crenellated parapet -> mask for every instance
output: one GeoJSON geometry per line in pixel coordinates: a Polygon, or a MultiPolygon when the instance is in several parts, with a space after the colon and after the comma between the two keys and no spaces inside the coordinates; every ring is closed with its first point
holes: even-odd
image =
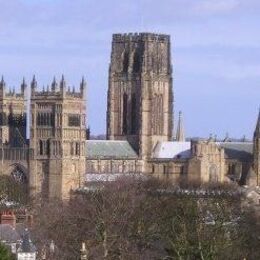
{"type": "Polygon", "coordinates": [[[206,157],[208,160],[209,156],[211,158],[217,159],[218,158],[224,158],[224,149],[218,145],[219,144],[212,139],[204,140],[200,139],[202,140],[192,140],[191,143],[191,149],[192,155],[193,157],[205,159],[206,157]]]}
{"type": "Polygon", "coordinates": [[[7,86],[3,76],[2,77],[0,83],[0,99],[13,99],[15,102],[16,98],[18,100],[22,100],[26,99],[27,92],[27,85],[24,78],[23,80],[20,87],[20,92],[17,92],[15,88],[14,87],[12,88],[7,86]]]}
{"type": "Polygon", "coordinates": [[[60,82],[57,81],[55,76],[54,78],[50,85],[44,86],[40,89],[38,89],[38,84],[34,75],[31,84],[31,98],[34,99],[40,99],[44,98],[49,99],[64,99],[64,98],[85,100],[86,98],[86,83],[84,78],[81,80],[79,88],[75,88],[75,86],[71,86],[67,85],[66,81],[64,76],[62,75],[60,82]]]}
{"type": "Polygon", "coordinates": [[[133,78],[140,72],[145,75],[157,75],[161,77],[169,76],[171,73],[170,46],[170,36],[165,34],[143,33],[130,33],[126,34],[114,34],[112,41],[112,49],[110,69],[114,75],[121,77],[133,78]]]}
{"type": "Polygon", "coordinates": [[[151,33],[147,33],[143,32],[145,33],[129,33],[117,34],[113,34],[113,41],[116,42],[137,41],[152,41],[169,42],[170,40],[170,35],[151,33]]]}

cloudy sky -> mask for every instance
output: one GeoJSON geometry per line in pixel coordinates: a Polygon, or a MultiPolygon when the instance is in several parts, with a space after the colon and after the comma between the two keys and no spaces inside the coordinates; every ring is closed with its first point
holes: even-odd
{"type": "Polygon", "coordinates": [[[224,137],[227,131],[232,136],[239,138],[245,135],[251,139],[260,103],[260,0],[98,0],[0,0],[1,13],[0,18],[0,74],[3,74],[8,85],[18,87],[24,75],[29,83],[34,73],[40,86],[49,84],[55,74],[59,79],[64,72],[68,84],[78,86],[82,75],[86,77],[88,84],[88,122],[93,134],[105,133],[106,97],[111,40],[112,33],[150,31],[170,34],[172,42],[172,60],[174,71],[175,113],[179,110],[183,110],[186,133],[189,136],[207,136],[211,133],[224,137]]]}

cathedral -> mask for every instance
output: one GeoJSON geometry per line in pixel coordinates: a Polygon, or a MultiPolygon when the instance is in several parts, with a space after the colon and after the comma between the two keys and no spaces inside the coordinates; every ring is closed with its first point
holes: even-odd
{"type": "Polygon", "coordinates": [[[112,179],[118,176],[137,174],[153,176],[175,182],[181,178],[187,181],[216,182],[223,182],[234,181],[240,184],[260,185],[260,115],[258,116],[256,128],[252,142],[243,141],[239,142],[232,142],[228,137],[221,142],[211,137],[207,139],[193,139],[186,141],[184,133],[182,114],[179,114],[176,135],[173,137],[174,113],[174,98],[172,74],[170,35],[148,33],[132,34],[113,34],[111,57],[108,80],[107,105],[107,140],[87,140],[88,132],[86,128],[86,83],[83,77],[78,89],[67,86],[64,76],[58,83],[54,77],[52,84],[45,89],[38,90],[35,76],[29,87],[23,79],[20,93],[8,89],[3,78],[0,82],[0,155],[1,163],[0,174],[12,176],[16,182],[26,183],[31,196],[40,195],[45,198],[54,198],[65,199],[69,198],[70,193],[94,181],[102,181],[112,179]],[[28,141],[26,137],[27,127],[30,132],[28,141]]]}

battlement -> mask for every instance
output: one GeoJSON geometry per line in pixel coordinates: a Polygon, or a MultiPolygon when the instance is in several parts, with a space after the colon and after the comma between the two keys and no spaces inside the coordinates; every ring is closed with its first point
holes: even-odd
{"type": "Polygon", "coordinates": [[[20,89],[20,93],[17,93],[15,88],[13,88],[7,87],[7,86],[4,80],[3,75],[2,78],[0,82],[0,97],[3,98],[15,100],[24,100],[26,96],[26,92],[27,86],[24,79],[23,80],[20,89]]]}
{"type": "MultiPolygon", "coordinates": [[[[40,91],[36,91],[34,92],[33,99],[43,98],[50,99],[55,98],[55,99],[64,97],[63,96],[63,92],[60,90],[55,91],[51,89],[47,86],[47,88],[45,88],[44,85],[40,91]]],[[[82,99],[82,94],[80,90],[79,91],[77,90],[73,87],[72,89],[69,87],[64,94],[65,96],[69,98],[82,99]]]]}
{"type": "Polygon", "coordinates": [[[32,82],[31,83],[31,98],[34,99],[62,99],[66,97],[66,98],[77,99],[85,99],[86,97],[86,83],[84,78],[83,77],[80,83],[80,85],[78,90],[73,86],[74,87],[67,86],[64,76],[62,76],[61,80],[59,83],[57,82],[55,76],[50,86],[48,84],[46,88],[45,89],[44,85],[40,91],[37,90],[37,82],[34,75],[32,82]]]}
{"type": "Polygon", "coordinates": [[[146,41],[165,42],[170,42],[170,35],[162,34],[150,33],[144,32],[142,33],[129,33],[117,34],[113,34],[113,42],[120,42],[137,41],[146,41]]]}
{"type": "MultiPolygon", "coordinates": [[[[86,99],[86,83],[84,78],[81,79],[80,85],[78,90],[74,87],[67,86],[63,75],[59,85],[54,77],[53,81],[50,86],[48,84],[46,88],[43,86],[41,90],[37,90],[37,82],[35,76],[34,76],[32,81],[30,85],[31,87],[31,99],[45,98],[49,99],[56,98],[54,99],[61,98],[84,99],[82,100],[86,99]]],[[[15,101],[13,100],[21,101],[26,99],[27,95],[27,85],[24,78],[21,85],[21,89],[20,94],[16,92],[15,88],[9,88],[7,87],[3,77],[1,78],[0,85],[0,98],[15,101]]]]}
{"type": "Polygon", "coordinates": [[[24,94],[20,93],[16,93],[15,90],[11,91],[10,89],[9,91],[5,92],[5,98],[10,99],[24,100],[25,96],[24,94]]]}

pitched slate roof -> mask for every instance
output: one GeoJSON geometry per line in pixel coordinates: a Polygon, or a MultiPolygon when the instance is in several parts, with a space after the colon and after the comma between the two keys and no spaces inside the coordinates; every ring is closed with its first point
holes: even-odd
{"type": "Polygon", "coordinates": [[[220,147],[224,148],[225,153],[228,158],[231,159],[235,159],[243,161],[248,161],[252,158],[253,152],[253,143],[251,142],[222,142],[218,143],[220,147]]]}
{"type": "Polygon", "coordinates": [[[15,243],[22,238],[20,236],[18,233],[15,228],[8,224],[0,224],[0,241],[4,241],[10,243],[15,243]]]}
{"type": "Polygon", "coordinates": [[[87,158],[136,158],[138,157],[136,153],[131,146],[127,141],[117,141],[111,140],[113,141],[107,140],[87,140],[86,143],[86,148],[87,158]]]}
{"type": "Polygon", "coordinates": [[[191,146],[191,142],[158,142],[154,149],[153,153],[152,158],[157,159],[186,159],[190,158],[191,153],[190,152],[191,146]]]}

